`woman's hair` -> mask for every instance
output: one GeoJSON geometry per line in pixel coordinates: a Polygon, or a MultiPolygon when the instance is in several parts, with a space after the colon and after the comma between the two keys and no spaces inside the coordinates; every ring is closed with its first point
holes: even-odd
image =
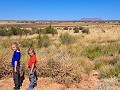
{"type": "Polygon", "coordinates": [[[31,52],[32,50],[32,53],[36,54],[34,49],[33,48],[29,48],[27,51],[28,54],[30,50],[31,52]]]}
{"type": "Polygon", "coordinates": [[[20,50],[20,44],[19,44],[15,42],[11,44],[16,46],[14,47],[16,47],[19,52],[20,50]]]}

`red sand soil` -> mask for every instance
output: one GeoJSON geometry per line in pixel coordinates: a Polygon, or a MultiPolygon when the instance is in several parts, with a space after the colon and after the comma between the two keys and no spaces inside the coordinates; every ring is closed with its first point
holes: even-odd
{"type": "MultiPolygon", "coordinates": [[[[33,90],[93,90],[95,86],[99,81],[98,77],[95,75],[93,74],[97,74],[97,72],[93,72],[90,76],[87,75],[83,75],[82,78],[81,82],[76,86],[74,85],[69,88],[66,88],[64,85],[53,82],[52,79],[48,78],[38,78],[38,82],[37,80],[38,86],[33,90]]],[[[13,79],[11,78],[6,79],[0,80],[0,90],[13,90],[14,83],[13,85],[13,79]]],[[[29,81],[27,77],[24,81],[22,86],[20,90],[26,90],[29,84],[29,81]]]]}

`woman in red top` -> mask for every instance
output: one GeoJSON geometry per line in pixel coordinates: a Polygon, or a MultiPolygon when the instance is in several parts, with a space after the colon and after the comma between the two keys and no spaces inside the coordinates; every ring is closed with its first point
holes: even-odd
{"type": "Polygon", "coordinates": [[[30,84],[27,90],[33,90],[33,88],[37,86],[37,82],[36,69],[36,62],[37,62],[36,58],[36,54],[33,48],[29,48],[28,51],[28,53],[30,57],[28,64],[28,71],[30,84]]]}

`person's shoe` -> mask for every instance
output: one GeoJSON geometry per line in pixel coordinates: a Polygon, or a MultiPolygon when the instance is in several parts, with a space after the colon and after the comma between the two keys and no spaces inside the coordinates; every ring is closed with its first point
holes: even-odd
{"type": "Polygon", "coordinates": [[[33,88],[37,86],[37,83],[35,83],[33,87],[33,88]]]}

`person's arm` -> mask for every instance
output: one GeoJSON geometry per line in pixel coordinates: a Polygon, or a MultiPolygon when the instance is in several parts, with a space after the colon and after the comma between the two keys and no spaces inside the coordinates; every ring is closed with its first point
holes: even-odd
{"type": "Polygon", "coordinates": [[[15,59],[14,68],[14,72],[17,72],[17,66],[18,62],[20,59],[20,53],[16,52],[15,55],[15,59]]]}
{"type": "Polygon", "coordinates": [[[14,73],[15,72],[17,72],[17,61],[15,61],[14,73]]]}
{"type": "Polygon", "coordinates": [[[31,68],[30,75],[32,75],[33,74],[33,70],[35,65],[35,63],[33,63],[31,68]]]}

